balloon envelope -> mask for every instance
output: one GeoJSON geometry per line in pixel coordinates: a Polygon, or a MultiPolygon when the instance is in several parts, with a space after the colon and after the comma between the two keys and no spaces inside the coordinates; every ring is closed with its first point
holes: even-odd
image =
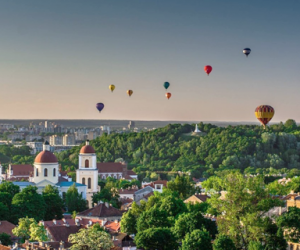
{"type": "Polygon", "coordinates": [[[171,96],[171,93],[168,92],[168,94],[167,92],[165,96],[167,97],[168,100],[171,96]]]}
{"type": "Polygon", "coordinates": [[[165,89],[169,89],[167,88],[171,85],[170,84],[169,82],[165,82],[163,85],[165,89]]]}
{"type": "Polygon", "coordinates": [[[133,91],[131,90],[127,90],[127,93],[130,97],[133,93],[133,91]]]}
{"type": "Polygon", "coordinates": [[[204,70],[207,74],[208,76],[212,70],[212,67],[210,65],[206,65],[204,68],[204,70]]]}
{"type": "Polygon", "coordinates": [[[274,108],[268,105],[259,105],[255,110],[255,115],[257,119],[261,122],[265,129],[266,124],[271,120],[274,115],[275,111],[274,108]]]}
{"type": "Polygon", "coordinates": [[[113,92],[115,88],[115,85],[109,85],[109,90],[110,88],[111,92],[113,92]]]}
{"type": "Polygon", "coordinates": [[[97,102],[96,107],[100,113],[103,109],[104,107],[104,104],[102,103],[98,103],[97,102]]]}
{"type": "Polygon", "coordinates": [[[243,51],[244,54],[248,57],[248,56],[251,52],[251,49],[249,48],[244,48],[243,51]]]}

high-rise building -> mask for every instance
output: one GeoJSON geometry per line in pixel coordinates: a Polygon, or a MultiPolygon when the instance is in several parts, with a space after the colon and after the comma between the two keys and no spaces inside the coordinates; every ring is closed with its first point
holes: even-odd
{"type": "Polygon", "coordinates": [[[57,135],[54,135],[50,136],[50,145],[53,146],[58,145],[62,145],[62,137],[57,135]]]}
{"type": "Polygon", "coordinates": [[[75,135],[73,134],[65,134],[63,137],[63,144],[64,146],[75,145],[75,135]]]}

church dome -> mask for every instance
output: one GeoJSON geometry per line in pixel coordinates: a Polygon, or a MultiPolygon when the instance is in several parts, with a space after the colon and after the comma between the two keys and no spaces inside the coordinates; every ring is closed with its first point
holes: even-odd
{"type": "Polygon", "coordinates": [[[43,151],[39,153],[36,157],[34,162],[37,163],[57,163],[58,161],[56,157],[52,152],[48,151],[43,151]]]}
{"type": "Polygon", "coordinates": [[[90,145],[89,144],[89,140],[87,140],[86,143],[86,145],[81,148],[80,153],[81,154],[90,154],[95,153],[95,152],[94,148],[90,145]]]}

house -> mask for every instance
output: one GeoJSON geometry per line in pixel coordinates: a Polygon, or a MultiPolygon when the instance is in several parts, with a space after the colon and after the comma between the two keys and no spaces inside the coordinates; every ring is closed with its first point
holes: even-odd
{"type": "Polygon", "coordinates": [[[153,192],[155,189],[149,185],[150,186],[147,186],[135,192],[135,197],[134,201],[138,202],[150,193],[154,193],[153,192]]]}
{"type": "Polygon", "coordinates": [[[142,187],[146,187],[149,186],[153,188],[153,191],[156,191],[162,193],[163,191],[163,187],[167,187],[167,182],[169,181],[163,180],[158,180],[153,182],[147,183],[142,183],[142,187]]]}
{"type": "Polygon", "coordinates": [[[6,177],[7,180],[15,181],[26,180],[28,181],[30,176],[33,172],[33,166],[30,164],[20,164],[16,165],[12,164],[9,164],[9,166],[7,170],[6,177]]]}
{"type": "Polygon", "coordinates": [[[7,221],[0,221],[0,234],[3,233],[5,233],[11,236],[12,241],[13,240],[17,238],[12,232],[12,231],[15,227],[15,225],[7,221]]]}
{"type": "Polygon", "coordinates": [[[205,194],[201,194],[195,193],[195,194],[185,200],[184,203],[191,203],[193,204],[205,202],[208,198],[211,198],[205,194]]]}
{"type": "Polygon", "coordinates": [[[121,218],[123,214],[121,211],[113,207],[109,204],[107,202],[105,203],[101,203],[94,207],[79,213],[77,216],[80,217],[87,219],[93,219],[110,220],[112,221],[117,220],[121,220],[121,218]]]}
{"type": "Polygon", "coordinates": [[[106,179],[107,177],[111,177],[117,179],[126,179],[128,180],[137,179],[137,175],[134,171],[130,170],[127,169],[127,164],[123,162],[106,162],[104,163],[97,163],[98,174],[101,179],[106,179]]]}
{"type": "Polygon", "coordinates": [[[120,189],[118,190],[120,198],[120,200],[125,199],[130,199],[135,200],[135,194],[139,189],[135,186],[131,187],[133,188],[130,187],[126,189],[120,189]]]}

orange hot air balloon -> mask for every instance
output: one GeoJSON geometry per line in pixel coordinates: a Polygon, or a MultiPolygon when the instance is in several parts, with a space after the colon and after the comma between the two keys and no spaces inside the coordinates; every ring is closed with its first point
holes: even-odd
{"type": "Polygon", "coordinates": [[[207,74],[208,75],[211,73],[212,69],[212,67],[210,65],[206,65],[204,68],[204,70],[207,74]]]}
{"type": "Polygon", "coordinates": [[[170,94],[169,92],[164,95],[169,99],[171,96],[171,92],[170,94]]]}
{"type": "Polygon", "coordinates": [[[111,92],[113,92],[115,88],[115,85],[109,85],[109,90],[110,88],[111,92]]]}
{"type": "Polygon", "coordinates": [[[268,105],[259,105],[255,110],[255,115],[257,119],[261,122],[265,129],[267,123],[273,118],[275,112],[273,107],[272,107],[268,105]]]}
{"type": "Polygon", "coordinates": [[[133,94],[133,91],[131,90],[127,90],[127,95],[128,93],[129,97],[133,94]]]}

